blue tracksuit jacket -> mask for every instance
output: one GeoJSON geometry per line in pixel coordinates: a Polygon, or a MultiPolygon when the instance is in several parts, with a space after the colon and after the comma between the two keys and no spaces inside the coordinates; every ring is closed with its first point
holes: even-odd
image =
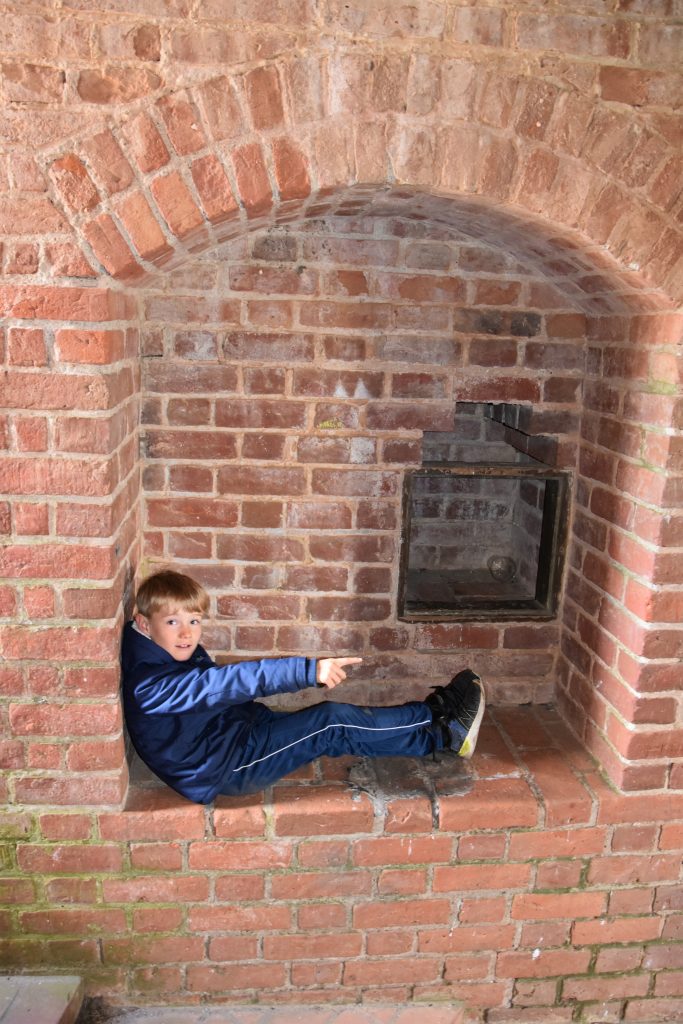
{"type": "Polygon", "coordinates": [[[250,723],[258,712],[253,699],[284,692],[293,692],[316,685],[316,659],[298,657],[271,659],[218,666],[200,645],[187,662],[179,662],[152,640],[137,631],[129,621],[124,628],[122,647],[122,682],[124,711],[131,740],[140,757],[159,778],[188,799],[201,803],[210,803],[219,791],[223,778],[239,758],[250,723]]]}

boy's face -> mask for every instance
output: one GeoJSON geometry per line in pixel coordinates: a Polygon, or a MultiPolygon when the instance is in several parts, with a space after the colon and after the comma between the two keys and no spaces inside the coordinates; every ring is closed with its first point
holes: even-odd
{"type": "Polygon", "coordinates": [[[200,612],[183,610],[174,608],[169,608],[153,613],[148,617],[137,613],[135,620],[139,629],[178,661],[185,661],[191,657],[200,641],[202,630],[202,616],[200,612]]]}

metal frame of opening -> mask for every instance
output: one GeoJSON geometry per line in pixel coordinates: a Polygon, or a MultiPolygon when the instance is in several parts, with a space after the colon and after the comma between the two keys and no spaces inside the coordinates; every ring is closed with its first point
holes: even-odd
{"type": "Polygon", "coordinates": [[[569,508],[568,504],[570,475],[547,467],[521,464],[437,463],[406,473],[404,480],[402,520],[403,526],[399,576],[398,618],[403,621],[422,621],[532,619],[553,619],[557,613],[567,546],[569,508]],[[545,489],[541,521],[535,593],[528,598],[485,597],[476,595],[454,598],[452,602],[410,602],[408,594],[408,576],[411,539],[411,510],[414,480],[441,475],[483,478],[539,479],[545,483],[545,489]]]}

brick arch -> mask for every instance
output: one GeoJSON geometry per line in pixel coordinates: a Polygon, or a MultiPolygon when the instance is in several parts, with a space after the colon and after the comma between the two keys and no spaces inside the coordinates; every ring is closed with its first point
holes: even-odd
{"type": "Polygon", "coordinates": [[[569,248],[592,252],[599,271],[609,266],[633,288],[654,289],[674,298],[680,285],[675,272],[680,255],[680,232],[670,211],[677,194],[675,149],[666,138],[643,132],[630,112],[616,114],[598,101],[589,110],[568,89],[451,60],[447,81],[453,93],[438,111],[422,112],[405,56],[367,49],[361,55],[349,52],[276,61],[168,93],[133,110],[125,110],[110,127],[42,157],[50,179],[56,212],[67,220],[88,260],[119,281],[133,282],[191,252],[226,240],[253,226],[319,210],[331,193],[370,186],[403,185],[454,198],[469,197],[515,214],[527,230],[535,222],[556,239],[558,254],[569,248]],[[334,83],[326,111],[316,91],[323,80],[334,83]]]}

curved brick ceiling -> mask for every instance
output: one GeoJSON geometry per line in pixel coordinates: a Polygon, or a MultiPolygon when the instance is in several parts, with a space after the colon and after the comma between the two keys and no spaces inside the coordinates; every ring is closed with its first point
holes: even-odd
{"type": "MultiPolygon", "coordinates": [[[[680,233],[673,214],[678,190],[674,145],[663,135],[655,141],[632,118],[592,102],[579,116],[574,93],[497,69],[483,77],[470,65],[448,61],[452,96],[426,117],[416,110],[415,82],[409,77],[405,54],[366,51],[307,57],[304,80],[301,59],[281,60],[124,105],[106,127],[38,157],[50,181],[51,199],[33,198],[33,217],[58,236],[70,228],[90,265],[121,280],[134,281],[184,254],[210,247],[251,228],[302,216],[321,216],[352,204],[355,210],[426,218],[500,245],[555,277],[594,277],[574,286],[579,305],[592,306],[585,296],[609,291],[619,293],[615,308],[638,292],[637,306],[660,308],[683,287],[676,272],[680,258],[680,233]],[[325,101],[315,97],[325,79],[325,101]],[[655,154],[637,156],[647,143],[655,154]]],[[[10,235],[14,218],[5,215],[10,235]]]]}

